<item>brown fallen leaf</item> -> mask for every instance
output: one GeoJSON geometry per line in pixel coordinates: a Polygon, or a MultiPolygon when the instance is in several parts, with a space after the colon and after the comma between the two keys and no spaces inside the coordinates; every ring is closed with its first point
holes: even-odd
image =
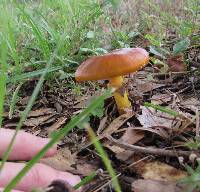
{"type": "Polygon", "coordinates": [[[161,137],[166,139],[169,138],[169,134],[167,132],[164,128],[165,127],[156,127],[156,126],[151,128],[137,127],[129,127],[129,129],[136,130],[144,132],[146,131],[149,132],[154,133],[160,136],[161,137]]]}
{"type": "Polygon", "coordinates": [[[108,117],[109,116],[106,116],[102,118],[100,122],[99,126],[96,133],[98,134],[96,135],[100,135],[100,133],[105,129],[108,117]]]}
{"type": "MultiPolygon", "coordinates": [[[[145,135],[143,131],[131,129],[129,129],[129,126],[126,131],[123,136],[122,136],[120,140],[129,144],[134,144],[141,140],[144,136],[145,135]]],[[[116,158],[118,158],[120,160],[125,161],[133,155],[135,153],[132,151],[123,149],[123,150],[117,153],[116,154],[116,158]]]]}
{"type": "Polygon", "coordinates": [[[186,186],[179,185],[175,182],[159,181],[147,179],[143,180],[144,179],[141,179],[134,181],[131,186],[132,186],[132,192],[187,192],[188,190],[186,186]]]}
{"type": "Polygon", "coordinates": [[[120,147],[115,145],[111,145],[107,142],[105,142],[102,144],[116,154],[120,153],[124,151],[124,149],[120,147]]]}
{"type": "Polygon", "coordinates": [[[135,115],[134,113],[126,113],[113,120],[109,126],[101,133],[99,134],[104,135],[110,135],[114,133],[129,119],[135,115]]]}
{"type": "Polygon", "coordinates": [[[135,88],[130,90],[130,95],[132,95],[137,96],[135,95],[142,97],[144,93],[148,92],[161,87],[165,86],[165,84],[161,84],[152,82],[147,78],[146,79],[147,74],[144,75],[144,79],[140,79],[138,74],[137,73],[137,78],[134,79],[134,82],[130,81],[129,84],[130,84],[129,87],[133,87],[135,88]]]}
{"type": "Polygon", "coordinates": [[[178,55],[171,56],[167,59],[167,63],[169,67],[169,70],[172,72],[183,72],[187,71],[187,67],[185,63],[184,62],[184,55],[182,54],[178,55]]]}
{"type": "Polygon", "coordinates": [[[35,117],[42,116],[50,114],[55,114],[56,113],[55,109],[51,108],[42,108],[37,110],[31,111],[29,112],[28,117],[35,117]]]}
{"type": "Polygon", "coordinates": [[[52,117],[55,115],[47,115],[45,116],[40,116],[35,118],[31,118],[27,119],[24,123],[25,126],[31,127],[35,127],[40,125],[44,123],[52,117]]]}
{"type": "Polygon", "coordinates": [[[138,84],[137,86],[137,90],[141,93],[144,93],[152,91],[155,89],[159,88],[165,85],[161,84],[155,83],[149,81],[142,84],[138,84]]]}
{"type": "Polygon", "coordinates": [[[79,159],[78,161],[77,159],[76,167],[77,171],[76,174],[84,176],[88,176],[89,175],[93,172],[99,169],[98,165],[96,161],[91,161],[83,160],[79,159]]]}
{"type": "Polygon", "coordinates": [[[125,142],[129,144],[134,144],[136,143],[144,137],[144,132],[140,130],[129,129],[131,128],[129,127],[128,126],[125,132],[121,138],[121,141],[125,142]]]}
{"type": "Polygon", "coordinates": [[[49,136],[50,136],[52,132],[56,131],[66,122],[67,118],[63,117],[60,118],[53,124],[49,127],[46,128],[49,136]]]}
{"type": "Polygon", "coordinates": [[[42,163],[61,171],[72,171],[75,169],[71,166],[76,163],[76,155],[72,154],[70,150],[67,148],[63,148],[59,150],[55,156],[46,158],[40,160],[40,163],[42,163]]]}
{"type": "MultiPolygon", "coordinates": [[[[136,143],[144,137],[144,132],[139,130],[129,129],[129,127],[127,127],[125,132],[121,138],[118,140],[120,140],[129,144],[134,144],[136,143]]],[[[116,158],[120,160],[125,161],[131,157],[134,153],[134,152],[130,150],[126,150],[118,146],[112,145],[111,145],[108,143],[104,143],[104,146],[108,148],[116,154],[116,158]]]]}
{"type": "Polygon", "coordinates": [[[82,109],[86,107],[89,103],[88,99],[89,101],[88,97],[90,96],[87,96],[83,95],[85,96],[80,96],[76,98],[76,101],[74,106],[72,107],[75,109],[82,109]]]}
{"type": "Polygon", "coordinates": [[[157,95],[153,95],[151,99],[151,102],[156,105],[160,105],[164,103],[168,103],[168,102],[172,101],[173,95],[171,94],[155,94],[157,95]]]}
{"type": "MultiPolygon", "coordinates": [[[[55,114],[56,113],[55,109],[51,108],[41,108],[41,109],[30,111],[27,117],[29,118],[30,117],[34,117],[43,116],[51,114],[55,114]]],[[[13,118],[19,118],[21,113],[22,112],[19,112],[15,114],[14,113],[13,118]]],[[[4,112],[3,117],[8,117],[9,113],[8,112],[4,112]]]]}
{"type": "MultiPolygon", "coordinates": [[[[99,136],[98,134],[98,139],[100,140],[107,136],[108,135],[110,135],[114,133],[127,121],[132,117],[133,117],[134,114],[132,113],[126,113],[122,115],[112,121],[107,128],[101,131],[99,130],[98,132],[99,136]]],[[[88,147],[92,144],[90,141],[89,143],[81,147],[80,151],[88,147]]]]}
{"type": "Polygon", "coordinates": [[[186,172],[182,170],[177,169],[165,163],[163,163],[158,161],[154,161],[152,162],[145,162],[136,164],[135,167],[138,173],[145,179],[149,179],[161,181],[165,181],[172,182],[177,181],[187,176],[187,172],[186,172]]]}

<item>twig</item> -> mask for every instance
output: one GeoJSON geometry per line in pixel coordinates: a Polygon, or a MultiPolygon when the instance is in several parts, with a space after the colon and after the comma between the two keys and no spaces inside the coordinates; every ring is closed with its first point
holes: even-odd
{"type": "MultiPolygon", "coordinates": [[[[92,192],[98,192],[99,191],[108,185],[111,184],[112,180],[113,181],[113,178],[104,184],[99,188],[92,192]]],[[[121,174],[120,172],[118,175],[117,174],[115,178],[119,177],[121,174]]]]}
{"type": "Polygon", "coordinates": [[[148,155],[150,156],[147,156],[137,161],[132,163],[133,164],[128,165],[128,167],[131,167],[145,160],[150,158],[151,156],[152,158],[152,155],[148,155]]]}
{"type": "MultiPolygon", "coordinates": [[[[190,156],[191,153],[195,153],[194,152],[186,151],[177,151],[162,149],[143,147],[134,145],[132,145],[119,141],[115,139],[111,136],[108,135],[107,137],[112,144],[116,145],[125,149],[134,151],[136,152],[149,154],[163,156],[169,156],[173,157],[180,156],[186,157],[190,156]]],[[[195,154],[198,156],[199,156],[199,154],[195,154]]]]}

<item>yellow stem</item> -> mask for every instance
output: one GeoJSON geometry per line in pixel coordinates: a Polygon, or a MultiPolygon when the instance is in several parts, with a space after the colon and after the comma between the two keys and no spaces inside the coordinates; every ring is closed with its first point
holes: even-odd
{"type": "Polygon", "coordinates": [[[131,104],[128,98],[128,94],[125,89],[123,91],[123,77],[121,76],[117,76],[119,77],[115,77],[111,79],[110,78],[109,86],[114,88],[117,90],[114,93],[114,97],[116,102],[119,113],[122,114],[126,112],[126,108],[127,109],[131,108],[131,104]]]}

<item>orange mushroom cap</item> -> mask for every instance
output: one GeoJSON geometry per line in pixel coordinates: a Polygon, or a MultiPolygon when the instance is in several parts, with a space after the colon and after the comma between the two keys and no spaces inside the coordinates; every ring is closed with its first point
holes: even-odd
{"type": "Polygon", "coordinates": [[[91,80],[100,80],[112,78],[118,76],[126,75],[137,71],[147,64],[149,60],[149,56],[147,51],[141,48],[121,48],[123,49],[118,49],[107,54],[100,56],[96,56],[92,57],[85,61],[80,65],[76,71],[75,76],[76,80],[79,82],[91,80]]]}

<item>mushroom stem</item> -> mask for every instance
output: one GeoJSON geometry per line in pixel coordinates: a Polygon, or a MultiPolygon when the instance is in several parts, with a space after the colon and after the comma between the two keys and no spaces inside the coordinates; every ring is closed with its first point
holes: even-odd
{"type": "Polygon", "coordinates": [[[111,78],[109,82],[109,86],[115,88],[116,90],[113,95],[115,99],[117,105],[118,111],[121,114],[125,113],[127,109],[131,107],[131,104],[128,98],[128,94],[124,88],[123,85],[123,78],[122,76],[119,76],[111,78]]]}

